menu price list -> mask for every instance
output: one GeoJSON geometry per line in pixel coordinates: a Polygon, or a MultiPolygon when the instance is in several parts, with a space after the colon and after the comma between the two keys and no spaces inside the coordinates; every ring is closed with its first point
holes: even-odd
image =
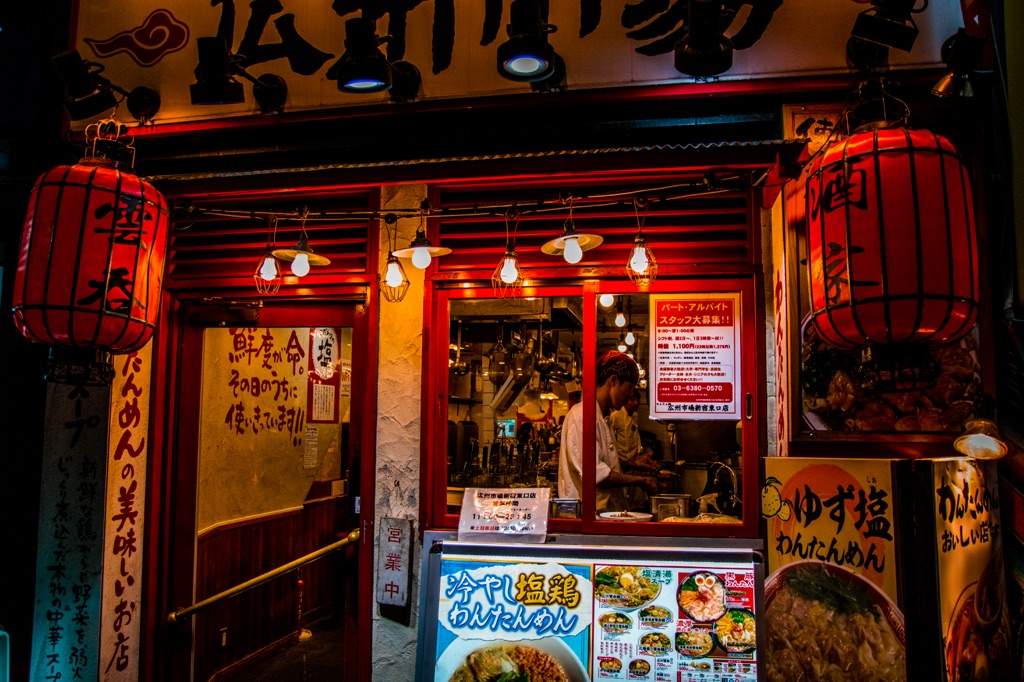
{"type": "Polygon", "coordinates": [[[753,566],[740,564],[697,565],[680,563],[641,566],[608,563],[594,565],[593,668],[595,680],[643,680],[651,682],[744,682],[757,679],[756,618],[754,611],[755,580],[753,566]]]}

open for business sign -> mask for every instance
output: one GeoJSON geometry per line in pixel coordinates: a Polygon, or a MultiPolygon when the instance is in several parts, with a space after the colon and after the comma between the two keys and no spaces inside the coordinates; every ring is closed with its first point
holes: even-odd
{"type": "Polygon", "coordinates": [[[654,295],[650,299],[651,322],[650,350],[651,366],[650,397],[651,417],[657,419],[683,419],[736,420],[740,418],[741,370],[740,328],[741,310],[740,294],[736,292],[654,295]]]}

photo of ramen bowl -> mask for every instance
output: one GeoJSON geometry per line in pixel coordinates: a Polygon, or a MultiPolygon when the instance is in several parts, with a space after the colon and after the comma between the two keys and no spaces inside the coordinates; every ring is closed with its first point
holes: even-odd
{"type": "Polygon", "coordinates": [[[598,619],[598,621],[602,629],[606,634],[613,635],[623,634],[629,632],[632,628],[633,623],[631,618],[627,614],[616,612],[602,614],[598,619]]]}
{"type": "Polygon", "coordinates": [[[657,627],[661,627],[671,622],[673,613],[666,608],[655,605],[651,605],[640,610],[638,615],[640,626],[648,628],[657,627]]]}
{"type": "Polygon", "coordinates": [[[906,653],[903,615],[893,602],[871,581],[842,567],[810,560],[787,565],[772,574],[765,584],[765,609],[762,615],[763,653],[766,680],[820,679],[906,679],[906,653]]]}
{"type": "Polygon", "coordinates": [[[706,656],[714,649],[715,643],[710,629],[706,628],[696,628],[685,632],[677,632],[675,643],[676,650],[680,655],[691,658],[698,658],[706,656]]]}
{"type": "Polygon", "coordinates": [[[454,640],[437,660],[434,679],[449,682],[495,682],[499,680],[542,680],[554,682],[590,682],[589,675],[574,653],[564,641],[556,637],[548,637],[543,639],[516,641],[495,640],[486,642],[478,640],[454,640]]]}
{"type": "Polygon", "coordinates": [[[652,632],[642,635],[639,641],[639,650],[641,654],[649,656],[659,656],[667,653],[671,651],[672,643],[668,636],[661,632],[652,632]]]}
{"type": "Polygon", "coordinates": [[[594,579],[594,596],[600,606],[627,611],[633,610],[646,606],[656,599],[662,589],[660,585],[642,574],[642,568],[635,566],[606,566],[596,573],[594,579]]]}
{"type": "Polygon", "coordinates": [[[628,670],[630,677],[637,678],[645,677],[650,674],[651,666],[648,661],[641,659],[633,659],[628,666],[628,670]]]}
{"type": "Polygon", "coordinates": [[[599,658],[599,668],[600,672],[610,674],[616,674],[622,671],[622,662],[619,658],[603,656],[599,658]]]}
{"type": "Polygon", "coordinates": [[[699,571],[691,574],[681,583],[677,592],[677,601],[680,608],[685,615],[694,621],[700,623],[708,623],[718,620],[726,612],[726,588],[720,577],[707,571],[699,571]]]}
{"type": "Polygon", "coordinates": [[[754,650],[757,644],[756,633],[756,621],[753,612],[747,609],[732,608],[727,610],[725,614],[714,623],[713,628],[715,638],[721,648],[730,653],[746,653],[754,650]]]}

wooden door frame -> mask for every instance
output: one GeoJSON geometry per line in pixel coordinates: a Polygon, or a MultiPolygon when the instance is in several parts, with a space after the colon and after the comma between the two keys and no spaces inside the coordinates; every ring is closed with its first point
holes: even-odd
{"type": "MultiPolygon", "coordinates": [[[[197,470],[203,330],[217,324],[190,322],[186,316],[201,297],[191,292],[187,298],[165,292],[161,313],[161,330],[154,347],[153,395],[150,439],[151,447],[148,504],[144,547],[143,628],[141,680],[189,680],[192,675],[192,620],[172,625],[165,620],[168,613],[194,601],[197,470]]],[[[352,396],[364,396],[362,415],[353,424],[352,446],[360,458],[359,486],[361,498],[359,521],[362,537],[357,552],[359,591],[355,649],[356,679],[369,679],[372,611],[373,520],[375,468],[377,355],[377,287],[339,287],[309,303],[298,299],[274,302],[260,309],[260,320],[247,323],[253,326],[351,326],[353,330],[353,359],[352,396]]]]}

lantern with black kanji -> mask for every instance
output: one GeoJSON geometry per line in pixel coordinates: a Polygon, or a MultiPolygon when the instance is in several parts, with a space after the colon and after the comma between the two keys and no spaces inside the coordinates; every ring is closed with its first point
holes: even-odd
{"type": "Polygon", "coordinates": [[[930,131],[895,128],[858,132],[826,149],[811,162],[801,179],[806,203],[810,316],[822,340],[831,346],[851,349],[872,343],[951,342],[967,334],[974,325],[979,298],[978,248],[968,172],[950,141],[930,131]]]}
{"type": "Polygon", "coordinates": [[[119,170],[114,162],[94,156],[71,166],[61,165],[41,175],[32,190],[22,236],[12,300],[15,325],[26,338],[43,343],[102,349],[115,353],[131,352],[145,345],[154,332],[159,310],[169,225],[167,200],[151,185],[135,175],[119,170]]]}

